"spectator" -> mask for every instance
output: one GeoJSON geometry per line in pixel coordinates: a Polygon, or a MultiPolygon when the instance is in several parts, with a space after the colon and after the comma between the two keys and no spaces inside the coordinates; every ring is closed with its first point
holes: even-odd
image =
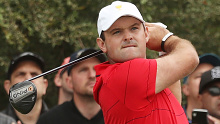
{"type": "Polygon", "coordinates": [[[13,118],[2,113],[0,113],[0,124],[16,124],[16,122],[13,118]]]}
{"type": "MultiPolygon", "coordinates": [[[[67,70],[65,69],[60,69],[56,75],[55,74],[54,82],[55,84],[58,88],[58,105],[59,105],[67,101],[70,101],[72,98],[73,90],[67,86],[67,76],[68,78],[67,70]]],[[[70,59],[70,57],[66,57],[63,61],[64,62],[60,65],[64,65],[68,63],[70,59]]]]}
{"type": "Polygon", "coordinates": [[[216,67],[202,74],[201,81],[199,87],[199,100],[201,101],[202,105],[202,109],[207,109],[209,114],[213,117],[219,120],[215,120],[209,117],[210,121],[210,123],[216,124],[220,122],[220,66],[216,66],[216,67]]]}
{"type": "MultiPolygon", "coordinates": [[[[25,52],[12,59],[8,69],[8,73],[7,80],[4,81],[4,87],[8,95],[10,87],[17,83],[18,83],[31,78],[40,74],[43,72],[45,64],[44,65],[44,60],[39,56],[31,52],[25,52]]],[[[17,121],[21,121],[21,123],[30,124],[36,124],[37,121],[40,115],[45,112],[49,110],[48,109],[44,101],[43,100],[43,95],[45,95],[48,84],[48,82],[46,78],[45,80],[43,76],[32,81],[36,86],[37,90],[37,97],[36,102],[32,110],[27,114],[22,114],[15,109],[9,104],[8,103],[8,107],[2,112],[5,114],[12,117],[13,118],[17,121]]]]}
{"type": "MultiPolygon", "coordinates": [[[[91,58],[88,59],[76,64],[69,67],[68,68],[68,86],[72,88],[73,90],[73,100],[64,103],[52,109],[47,113],[41,116],[37,123],[38,124],[64,124],[62,123],[69,124],[104,124],[104,121],[102,113],[100,106],[96,103],[93,97],[93,87],[95,83],[95,73],[94,66],[100,63],[105,61],[105,58],[103,54],[98,56],[91,58]]],[[[96,51],[97,50],[91,49],[83,49],[81,50],[76,52],[71,55],[70,61],[73,61],[79,58],[87,55],[96,51]]]]}
{"type": "Polygon", "coordinates": [[[188,121],[181,106],[175,97],[167,87],[168,87],[193,71],[199,62],[198,56],[195,49],[190,42],[173,35],[169,30],[154,24],[146,23],[143,19],[139,11],[136,6],[128,2],[116,1],[100,10],[98,21],[98,32],[99,36],[97,39],[97,43],[101,50],[106,54],[109,61],[95,66],[96,74],[97,74],[96,83],[94,87],[94,98],[100,105],[102,109],[104,118],[106,124],[123,124],[127,123],[138,124],[186,124],[188,121]],[[146,59],[146,49],[148,48],[155,51],[166,51],[166,55],[157,59],[146,59]]]}
{"type": "Polygon", "coordinates": [[[184,78],[182,89],[183,92],[186,97],[186,105],[183,106],[185,110],[185,112],[188,118],[189,122],[190,124],[192,120],[192,110],[196,108],[201,108],[201,103],[198,99],[199,90],[199,86],[201,78],[202,73],[206,72],[206,71],[210,70],[214,67],[220,65],[220,59],[217,55],[209,53],[205,53],[207,54],[204,54],[199,57],[200,61],[199,65],[197,67],[191,74],[184,78]]]}

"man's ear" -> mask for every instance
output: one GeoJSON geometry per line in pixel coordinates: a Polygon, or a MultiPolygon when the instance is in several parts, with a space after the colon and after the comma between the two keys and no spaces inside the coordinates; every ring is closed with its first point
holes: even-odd
{"type": "Polygon", "coordinates": [[[188,97],[189,93],[188,84],[184,84],[182,87],[182,91],[186,97],[187,95],[188,97]]]}
{"type": "Polygon", "coordinates": [[[66,79],[66,83],[69,88],[72,89],[73,89],[73,86],[71,81],[71,77],[69,75],[66,79]]]}
{"type": "Polygon", "coordinates": [[[201,107],[203,107],[202,96],[200,93],[197,97],[199,102],[201,103],[201,107]]]}
{"type": "Polygon", "coordinates": [[[4,83],[4,88],[7,94],[9,94],[10,86],[11,88],[10,81],[11,80],[5,80],[4,83]]]}
{"type": "Polygon", "coordinates": [[[145,25],[145,35],[146,43],[148,43],[149,39],[150,36],[148,35],[150,35],[148,29],[147,25],[146,27],[145,25]]]}
{"type": "Polygon", "coordinates": [[[97,41],[97,44],[101,50],[105,53],[107,52],[106,46],[104,41],[100,38],[97,38],[96,43],[97,41]]]}
{"type": "Polygon", "coordinates": [[[44,81],[44,95],[46,95],[46,91],[48,86],[48,80],[47,79],[43,79],[44,81]]]}
{"type": "Polygon", "coordinates": [[[56,73],[54,80],[54,82],[57,87],[61,87],[61,80],[58,73],[57,75],[56,73]]]}

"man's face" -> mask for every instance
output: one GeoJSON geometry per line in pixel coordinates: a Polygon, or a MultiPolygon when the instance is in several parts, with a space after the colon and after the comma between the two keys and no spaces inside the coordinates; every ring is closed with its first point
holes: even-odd
{"type": "MultiPolygon", "coordinates": [[[[208,110],[208,113],[213,116],[218,118],[219,120],[220,118],[220,95],[216,96],[213,96],[209,93],[208,88],[204,90],[201,95],[201,100],[203,104],[203,108],[208,110]]],[[[216,82],[211,86],[210,87],[214,86],[220,88],[220,81],[219,81],[217,82],[216,82]]]]}
{"type": "Polygon", "coordinates": [[[67,71],[65,71],[60,78],[61,82],[61,88],[62,88],[64,92],[70,93],[72,96],[73,90],[69,87],[67,85],[67,81],[68,75],[67,71]]]}
{"type": "Polygon", "coordinates": [[[75,96],[75,95],[82,96],[86,96],[93,97],[93,88],[95,84],[96,80],[96,73],[94,69],[94,66],[101,63],[100,62],[97,58],[92,58],[88,59],[79,63],[73,67],[70,73],[69,78],[71,84],[74,92],[74,98],[75,96]]]}
{"type": "MultiPolygon", "coordinates": [[[[15,84],[21,82],[22,82],[33,77],[38,75],[42,73],[41,69],[40,68],[35,62],[31,61],[23,61],[19,63],[11,75],[10,83],[10,87],[15,84]]],[[[37,89],[37,98],[42,98],[42,96],[46,94],[47,84],[47,80],[42,77],[36,79],[31,81],[32,82],[34,83],[37,89]]]]}
{"type": "Polygon", "coordinates": [[[118,63],[123,62],[136,58],[145,58],[146,56],[146,44],[147,40],[146,39],[146,35],[147,35],[144,29],[143,23],[139,20],[133,17],[128,16],[124,16],[124,17],[119,18],[108,30],[104,32],[105,39],[104,43],[105,45],[106,51],[104,51],[107,55],[109,59],[110,63],[118,63]]]}
{"type": "Polygon", "coordinates": [[[196,101],[198,101],[199,87],[199,86],[201,79],[202,74],[207,71],[212,69],[214,67],[210,64],[206,63],[201,63],[203,64],[199,64],[199,65],[194,72],[191,73],[187,80],[187,84],[184,84],[187,86],[183,88],[187,88],[187,93],[184,92],[185,95],[196,101]]]}

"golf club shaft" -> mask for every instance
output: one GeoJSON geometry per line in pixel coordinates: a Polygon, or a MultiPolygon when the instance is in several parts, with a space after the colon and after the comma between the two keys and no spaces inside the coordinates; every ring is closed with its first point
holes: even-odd
{"type": "Polygon", "coordinates": [[[59,70],[60,69],[73,65],[84,60],[89,58],[94,57],[103,53],[101,50],[99,50],[95,52],[90,54],[77,59],[66,64],[50,70],[41,74],[31,78],[25,81],[31,81],[38,78],[49,74],[59,70]]]}

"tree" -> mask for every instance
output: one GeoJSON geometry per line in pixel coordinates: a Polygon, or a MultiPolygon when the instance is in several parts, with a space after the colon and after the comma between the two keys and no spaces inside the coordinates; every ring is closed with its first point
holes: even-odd
{"type": "MultiPolygon", "coordinates": [[[[63,59],[75,51],[81,49],[81,48],[92,47],[98,48],[96,44],[96,37],[98,36],[96,26],[99,10],[103,7],[111,3],[114,0],[0,0],[0,39],[1,43],[0,48],[0,81],[3,82],[6,76],[7,68],[12,57],[24,51],[31,51],[39,54],[46,60],[46,70],[49,70],[60,65],[63,59]]],[[[202,54],[208,52],[220,55],[219,45],[220,47],[220,10],[218,1],[212,0],[200,0],[196,1],[190,0],[185,0],[181,1],[175,0],[126,0],[133,3],[138,7],[146,22],[161,22],[167,25],[169,30],[175,34],[181,37],[189,40],[193,43],[199,54],[202,54]]],[[[53,80],[54,74],[46,76],[49,80],[49,87],[45,98],[50,107],[56,104],[56,89],[53,80]]],[[[4,94],[2,99],[0,99],[1,105],[0,109],[4,108],[7,100],[7,97],[4,92],[2,83],[0,83],[0,94],[4,94]]],[[[148,50],[147,55],[148,58],[154,58],[158,56],[159,53],[148,50]]]]}

